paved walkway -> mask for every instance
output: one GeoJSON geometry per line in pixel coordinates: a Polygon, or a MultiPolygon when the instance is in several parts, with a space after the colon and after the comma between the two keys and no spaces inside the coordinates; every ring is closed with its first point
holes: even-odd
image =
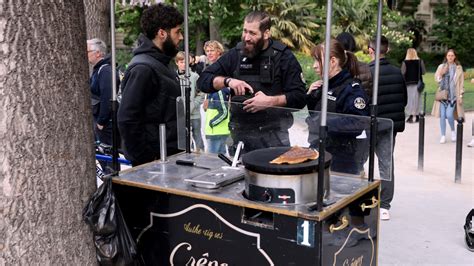
{"type": "Polygon", "coordinates": [[[447,135],[447,144],[439,144],[439,119],[431,116],[426,117],[425,155],[424,172],[417,171],[418,159],[418,124],[407,124],[405,131],[397,136],[395,151],[395,196],[392,204],[391,221],[380,221],[379,265],[474,265],[474,253],[467,250],[465,243],[463,226],[465,221],[465,217],[470,209],[474,207],[474,148],[469,148],[465,145],[471,140],[471,122],[474,117],[474,112],[466,113],[467,121],[464,125],[463,142],[462,177],[461,183],[454,183],[455,169],[455,143],[450,142],[450,131],[447,135]]]}

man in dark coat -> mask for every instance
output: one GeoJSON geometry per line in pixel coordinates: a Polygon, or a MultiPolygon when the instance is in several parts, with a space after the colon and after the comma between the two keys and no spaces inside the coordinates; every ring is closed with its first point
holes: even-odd
{"type": "MultiPolygon", "coordinates": [[[[110,55],[107,56],[107,48],[105,42],[99,39],[87,40],[87,51],[89,64],[93,66],[93,70],[90,79],[91,98],[93,110],[95,139],[103,143],[110,145],[112,144],[112,125],[111,121],[112,117],[110,101],[111,101],[112,90],[111,59],[110,55]]],[[[118,74],[116,77],[117,81],[117,89],[119,84],[118,74]]]]}
{"type": "MultiPolygon", "coordinates": [[[[390,206],[394,193],[394,169],[393,156],[396,136],[398,132],[403,132],[405,127],[405,115],[404,111],[407,103],[407,93],[404,79],[400,69],[390,64],[385,56],[389,50],[389,43],[386,37],[382,36],[380,47],[380,64],[379,75],[377,111],[377,117],[391,119],[393,122],[393,134],[388,133],[383,123],[379,123],[377,137],[376,152],[378,159],[381,181],[381,211],[380,216],[382,220],[390,220],[389,212],[390,206]]],[[[370,41],[369,46],[369,53],[373,61],[369,65],[374,77],[375,61],[375,39],[370,41]]]]}
{"type": "Polygon", "coordinates": [[[237,95],[232,98],[232,102],[241,102],[242,105],[231,106],[231,116],[229,125],[235,148],[237,141],[244,141],[244,151],[249,151],[261,148],[290,145],[288,129],[293,123],[292,113],[286,110],[266,109],[272,107],[304,108],[305,102],[305,84],[303,79],[301,66],[287,46],[271,38],[270,32],[271,22],[269,15],[265,12],[253,11],[245,17],[243,26],[242,41],[222,56],[213,64],[207,67],[202,73],[198,81],[198,88],[202,91],[209,93],[217,91],[227,87],[231,89],[231,93],[237,95]]]}
{"type": "Polygon", "coordinates": [[[176,8],[162,4],[149,6],[144,12],[141,18],[141,27],[143,31],[138,40],[138,46],[134,51],[134,56],[125,74],[122,84],[122,98],[118,113],[118,123],[126,158],[131,161],[134,167],[160,158],[159,128],[160,124],[166,124],[167,150],[169,155],[177,153],[177,131],[176,98],[181,95],[179,83],[175,72],[168,67],[171,60],[177,53],[179,44],[183,39],[181,27],[184,19],[176,8]]]}
{"type": "MultiPolygon", "coordinates": [[[[112,112],[111,108],[112,88],[112,75],[111,56],[107,54],[107,48],[105,42],[96,38],[95,39],[87,40],[87,52],[89,64],[94,67],[89,81],[91,93],[91,98],[92,110],[94,121],[94,132],[95,140],[103,144],[112,145],[112,112]]],[[[103,161],[99,161],[103,171],[106,175],[112,171],[112,163],[103,161]]],[[[116,74],[116,82],[117,86],[116,91],[118,91],[119,82],[119,76],[116,74]]]]}

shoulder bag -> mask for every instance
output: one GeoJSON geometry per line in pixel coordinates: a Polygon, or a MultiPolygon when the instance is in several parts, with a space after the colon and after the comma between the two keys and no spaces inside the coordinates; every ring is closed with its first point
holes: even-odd
{"type": "Polygon", "coordinates": [[[443,90],[440,88],[439,87],[435,94],[435,100],[440,101],[444,101],[448,100],[448,90],[443,90]]]}
{"type": "Polygon", "coordinates": [[[419,80],[417,85],[417,89],[419,93],[423,92],[424,88],[425,88],[425,84],[423,80],[422,73],[421,64],[421,60],[420,58],[419,65],[419,80]]]}

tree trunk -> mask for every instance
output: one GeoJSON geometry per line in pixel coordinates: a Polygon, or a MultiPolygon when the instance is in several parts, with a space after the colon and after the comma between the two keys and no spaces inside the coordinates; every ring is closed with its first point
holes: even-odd
{"type": "Polygon", "coordinates": [[[203,50],[204,43],[203,43],[202,39],[202,35],[204,31],[204,27],[200,24],[198,24],[196,25],[195,42],[196,47],[195,54],[196,55],[201,55],[205,54],[203,50]]]}
{"type": "Polygon", "coordinates": [[[221,43],[222,43],[222,38],[220,33],[219,26],[213,19],[209,19],[209,26],[210,40],[215,40],[221,43]]]}
{"type": "Polygon", "coordinates": [[[109,48],[111,46],[110,39],[110,0],[84,0],[85,10],[85,16],[87,31],[87,39],[98,38],[104,41],[109,48]]]}
{"type": "Polygon", "coordinates": [[[82,219],[82,209],[95,188],[95,169],[90,98],[88,83],[86,48],[86,33],[83,1],[46,0],[42,1],[0,1],[0,60],[0,253],[0,265],[80,265],[95,264],[95,251],[90,230],[82,219]]]}

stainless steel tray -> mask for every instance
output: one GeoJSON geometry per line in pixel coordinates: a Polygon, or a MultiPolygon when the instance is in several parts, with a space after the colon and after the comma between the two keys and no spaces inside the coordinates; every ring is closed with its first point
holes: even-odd
{"type": "Polygon", "coordinates": [[[196,187],[211,189],[216,189],[224,186],[231,183],[235,182],[244,178],[244,168],[240,167],[236,167],[222,166],[221,168],[215,169],[200,175],[190,178],[183,179],[184,181],[196,187]]]}

